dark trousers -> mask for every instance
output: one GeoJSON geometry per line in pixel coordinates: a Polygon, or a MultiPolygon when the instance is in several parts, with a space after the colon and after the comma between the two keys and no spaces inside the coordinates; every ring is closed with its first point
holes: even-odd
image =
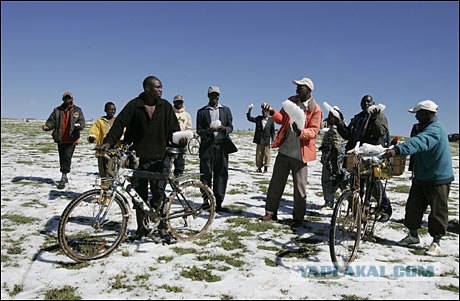
{"type": "Polygon", "coordinates": [[[428,206],[430,206],[430,213],[428,217],[428,227],[429,233],[432,237],[437,236],[442,236],[446,234],[448,223],[448,198],[450,190],[450,184],[437,185],[415,184],[413,183],[411,187],[405,209],[405,218],[404,225],[410,230],[416,230],[421,227],[423,216],[428,206]]]}
{"type": "Polygon", "coordinates": [[[200,179],[203,183],[209,187],[212,187],[213,192],[216,199],[216,204],[218,208],[221,207],[223,201],[225,196],[228,179],[228,154],[222,151],[221,146],[214,144],[209,147],[213,147],[210,158],[200,158],[200,172],[201,174],[200,179]]]}
{"type": "Polygon", "coordinates": [[[185,167],[185,154],[179,154],[175,156],[177,157],[173,159],[173,156],[167,154],[164,161],[164,166],[168,173],[171,167],[171,162],[174,166],[174,176],[176,177],[180,176],[184,173],[185,167]]]}
{"type": "MultiPolygon", "coordinates": [[[[150,182],[150,189],[152,196],[152,198],[149,203],[152,208],[159,210],[165,194],[166,180],[151,180],[140,178],[133,178],[133,186],[136,191],[142,199],[146,202],[148,202],[148,185],[150,182]]],[[[163,160],[143,160],[141,157],[140,164],[138,170],[163,173],[166,172],[163,160]]],[[[136,218],[138,227],[138,231],[144,228],[143,221],[145,215],[144,211],[140,209],[135,205],[133,206],[136,210],[136,218]]]]}
{"type": "Polygon", "coordinates": [[[59,159],[60,165],[60,170],[61,172],[66,174],[70,172],[71,166],[71,162],[76,146],[76,144],[58,144],[59,159]]]}
{"type": "Polygon", "coordinates": [[[294,195],[293,220],[303,221],[306,209],[306,187],[308,171],[307,164],[299,160],[291,158],[280,153],[278,153],[274,165],[272,177],[268,189],[265,209],[267,213],[272,213],[276,215],[279,208],[281,198],[285,188],[289,174],[292,172],[294,195]]]}

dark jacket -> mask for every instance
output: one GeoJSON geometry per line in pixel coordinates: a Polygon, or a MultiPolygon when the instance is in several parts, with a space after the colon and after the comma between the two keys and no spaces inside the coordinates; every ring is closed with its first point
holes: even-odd
{"type": "Polygon", "coordinates": [[[108,143],[113,147],[119,140],[126,126],[126,130],[124,140],[125,144],[133,143],[132,149],[136,151],[136,155],[144,160],[162,160],[165,156],[165,151],[168,141],[172,141],[172,134],[177,131],[180,131],[180,127],[172,106],[167,100],[163,99],[158,100],[154,113],[151,120],[146,111],[143,100],[145,96],[144,92],[137,97],[127,103],[115,120],[113,125],[104,140],[104,143],[108,143]]]}
{"type": "Polygon", "coordinates": [[[356,144],[359,140],[361,144],[365,143],[373,145],[381,145],[385,147],[389,147],[389,138],[388,121],[382,111],[375,117],[371,117],[371,115],[365,111],[362,111],[353,117],[348,127],[343,123],[337,124],[337,130],[344,140],[348,140],[345,148],[347,151],[355,147],[356,144]]]}
{"type": "MultiPolygon", "coordinates": [[[[58,143],[58,144],[62,143],[62,135],[63,137],[62,128],[62,117],[65,110],[65,105],[63,104],[55,108],[45,123],[49,128],[51,130],[53,130],[52,135],[54,142],[58,143]]],[[[70,109],[70,135],[72,139],[76,142],[80,137],[80,132],[85,126],[85,119],[82,110],[77,106],[73,105],[70,109]],[[80,123],[80,129],[75,129],[75,124],[80,123]]]]}
{"type": "MultiPolygon", "coordinates": [[[[201,139],[199,154],[199,158],[207,158],[211,157],[213,149],[212,146],[215,142],[215,138],[214,133],[208,133],[207,130],[211,123],[211,119],[209,110],[207,105],[197,110],[197,115],[196,122],[197,126],[196,130],[201,139]]],[[[226,137],[231,140],[229,134],[233,132],[232,116],[231,111],[228,107],[222,105],[219,109],[219,120],[221,121],[221,125],[225,127],[225,132],[220,132],[217,137],[226,137]]]]}
{"type": "Polygon", "coordinates": [[[260,115],[256,117],[252,117],[250,111],[246,113],[248,121],[253,122],[256,124],[256,125],[253,142],[257,144],[264,145],[270,145],[272,140],[274,140],[275,134],[275,128],[273,118],[268,118],[265,128],[264,128],[262,123],[263,119],[264,119],[262,115],[260,115]]]}

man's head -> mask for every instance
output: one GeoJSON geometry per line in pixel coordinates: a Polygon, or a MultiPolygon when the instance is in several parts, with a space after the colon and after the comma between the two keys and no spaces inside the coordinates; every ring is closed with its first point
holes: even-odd
{"type": "Polygon", "coordinates": [[[427,123],[432,120],[432,119],[437,112],[438,106],[436,103],[430,100],[425,100],[420,102],[415,106],[415,107],[408,110],[409,112],[414,113],[415,113],[415,117],[419,122],[423,124],[427,123]]]}
{"type": "Polygon", "coordinates": [[[184,101],[183,96],[179,95],[176,95],[174,98],[173,102],[174,106],[176,109],[180,109],[184,107],[184,101]]]}
{"type": "Polygon", "coordinates": [[[220,88],[216,86],[212,86],[208,88],[208,92],[209,104],[210,106],[214,106],[218,103],[220,95],[220,88]]]}
{"type": "Polygon", "coordinates": [[[73,96],[71,92],[65,92],[63,95],[62,100],[66,106],[67,106],[73,102],[73,96]]]}
{"type": "Polygon", "coordinates": [[[342,112],[341,112],[339,107],[335,106],[330,110],[328,115],[327,120],[328,125],[333,125],[343,121],[344,119],[342,112]]]}
{"type": "Polygon", "coordinates": [[[115,115],[116,111],[116,107],[114,103],[112,102],[107,102],[104,107],[104,112],[106,113],[106,117],[109,119],[113,118],[115,115]]]}
{"type": "Polygon", "coordinates": [[[314,85],[311,79],[307,78],[302,78],[304,79],[297,80],[293,80],[293,83],[297,85],[296,91],[297,95],[297,96],[301,102],[304,102],[311,98],[311,93],[314,89],[314,85]]]}
{"type": "Polygon", "coordinates": [[[160,80],[156,77],[154,76],[150,76],[146,78],[145,78],[143,82],[143,86],[145,94],[146,94],[150,101],[151,100],[157,100],[161,98],[162,94],[162,84],[160,80]]]}
{"type": "Polygon", "coordinates": [[[374,103],[373,97],[369,95],[365,95],[361,100],[361,102],[360,104],[363,111],[366,111],[369,107],[373,105],[374,103]]]}

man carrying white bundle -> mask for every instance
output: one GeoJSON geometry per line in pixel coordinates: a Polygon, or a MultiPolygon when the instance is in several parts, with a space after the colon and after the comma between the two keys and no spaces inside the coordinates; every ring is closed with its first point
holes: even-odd
{"type": "MultiPolygon", "coordinates": [[[[192,122],[191,115],[185,111],[184,100],[183,96],[179,95],[175,95],[173,102],[173,106],[174,112],[178,120],[181,131],[192,131],[192,122]]],[[[168,171],[170,168],[171,160],[174,166],[174,176],[177,177],[181,176],[184,172],[185,168],[185,153],[181,153],[176,156],[174,160],[172,160],[172,156],[167,154],[164,161],[165,167],[168,171]]]]}
{"type": "Polygon", "coordinates": [[[296,95],[288,98],[292,103],[298,106],[305,115],[306,118],[304,124],[297,124],[294,121],[291,128],[290,122],[291,118],[297,120],[301,119],[305,116],[290,116],[283,107],[278,113],[270,104],[263,104],[262,108],[269,111],[276,123],[281,124],[281,127],[272,146],[273,148],[280,147],[275,162],[272,177],[268,189],[265,210],[265,215],[259,219],[266,221],[276,221],[281,198],[283,194],[289,174],[292,173],[294,190],[294,197],[293,220],[291,224],[291,228],[297,228],[301,226],[305,215],[306,203],[307,162],[316,160],[316,152],[315,139],[318,134],[323,114],[321,109],[310,94],[314,88],[312,80],[308,78],[292,81],[297,86],[296,95]]]}

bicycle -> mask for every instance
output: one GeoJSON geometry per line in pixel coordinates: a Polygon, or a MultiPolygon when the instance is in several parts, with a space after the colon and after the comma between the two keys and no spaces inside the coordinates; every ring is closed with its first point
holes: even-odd
{"type": "Polygon", "coordinates": [[[382,214],[381,205],[386,185],[384,187],[380,179],[388,180],[393,176],[400,175],[404,172],[405,162],[405,157],[398,156],[388,159],[383,158],[383,153],[375,155],[369,154],[351,154],[343,155],[346,159],[347,169],[350,173],[350,186],[341,193],[334,208],[333,215],[331,220],[329,238],[329,245],[331,260],[338,271],[345,272],[350,264],[354,261],[362,239],[367,239],[373,236],[377,222],[382,214]]]}
{"type": "Polygon", "coordinates": [[[150,234],[157,230],[160,224],[167,225],[168,231],[177,241],[191,241],[197,239],[206,233],[211,226],[215,213],[215,198],[211,189],[200,181],[188,180],[179,184],[179,182],[187,178],[187,175],[175,178],[170,174],[166,174],[135,170],[130,165],[135,157],[135,151],[129,151],[129,146],[125,146],[121,149],[110,149],[105,152],[105,157],[109,158],[112,165],[113,177],[97,179],[96,188],[85,192],[69,203],[61,215],[58,230],[58,241],[61,248],[66,255],[77,262],[99,259],[109,255],[126,239],[128,224],[132,214],[129,204],[129,199],[146,213],[148,217],[143,221],[146,228],[152,229],[150,234]],[[131,183],[134,177],[150,179],[158,179],[167,181],[172,190],[168,197],[164,197],[159,210],[155,210],[137,194],[131,183]]]}
{"type": "Polygon", "coordinates": [[[198,155],[200,146],[200,136],[195,133],[194,133],[192,138],[188,141],[187,148],[190,154],[193,155],[198,155]]]}

